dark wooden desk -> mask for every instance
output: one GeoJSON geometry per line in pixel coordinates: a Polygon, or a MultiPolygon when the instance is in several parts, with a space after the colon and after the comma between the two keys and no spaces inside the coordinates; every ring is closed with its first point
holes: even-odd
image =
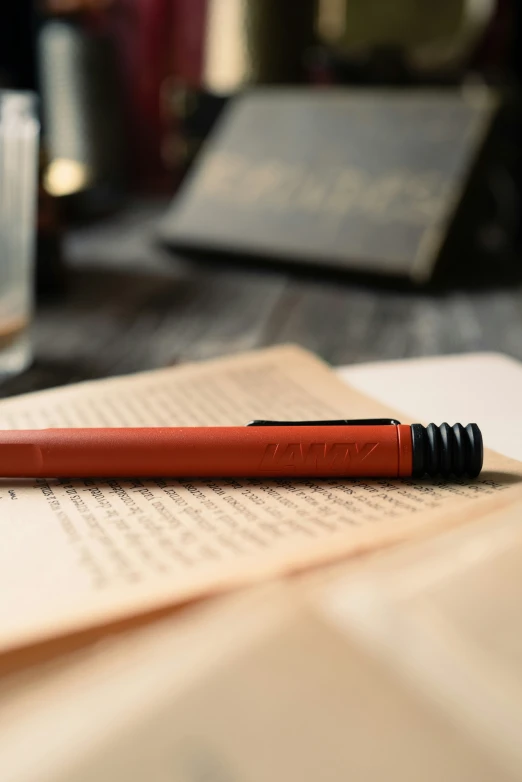
{"type": "Polygon", "coordinates": [[[276,343],[295,342],[312,349],[333,364],[473,351],[500,351],[522,359],[522,282],[464,290],[421,291],[358,281],[295,276],[275,270],[249,270],[195,265],[174,259],[152,246],[153,227],[163,205],[139,205],[112,219],[74,232],[67,238],[66,250],[70,271],[69,291],[63,299],[40,305],[34,326],[35,364],[30,370],[0,387],[0,394],[5,396],[71,382],[160,367],[188,360],[198,360],[276,343]]]}

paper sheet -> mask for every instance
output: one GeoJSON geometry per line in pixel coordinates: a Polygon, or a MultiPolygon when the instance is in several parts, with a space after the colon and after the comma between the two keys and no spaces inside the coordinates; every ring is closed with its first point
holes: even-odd
{"type": "Polygon", "coordinates": [[[519,507],[514,506],[488,515],[475,522],[430,539],[403,546],[391,552],[381,553],[327,585],[321,595],[321,605],[339,628],[369,652],[369,656],[381,659],[406,686],[410,685],[441,712],[455,731],[462,729],[477,747],[498,758],[514,779],[522,779],[522,745],[519,737],[522,720],[522,630],[520,622],[520,607],[522,599],[522,531],[519,507]]]}
{"type": "Polygon", "coordinates": [[[485,445],[513,459],[522,459],[522,416],[519,411],[522,397],[522,362],[501,353],[481,353],[438,356],[354,365],[336,370],[353,388],[401,411],[407,411],[410,416],[418,416],[420,421],[459,421],[464,418],[479,422],[485,445]],[[499,389],[503,398],[499,404],[499,389]]]}
{"type": "MultiPolygon", "coordinates": [[[[46,480],[0,482],[0,517],[3,531],[0,553],[0,652],[171,605],[264,578],[328,562],[472,518],[515,501],[521,494],[521,463],[488,453],[484,472],[477,482],[312,480],[292,481],[231,480],[46,480]]],[[[39,393],[0,403],[0,428],[22,428],[57,426],[240,425],[255,417],[281,419],[389,416],[391,411],[347,387],[319,360],[299,348],[280,347],[227,359],[39,393]]]]}
{"type": "Polygon", "coordinates": [[[0,700],[0,764],[3,782],[142,782],[148,780],[170,782],[298,780],[304,782],[351,780],[402,782],[420,779],[424,782],[519,782],[521,774],[507,775],[497,755],[470,741],[465,731],[457,731],[453,719],[441,720],[438,707],[404,685],[375,653],[368,654],[305,601],[300,590],[293,590],[288,581],[223,597],[183,612],[177,621],[158,622],[121,641],[105,645],[72,664],[56,663],[55,675],[40,678],[0,700]]]}

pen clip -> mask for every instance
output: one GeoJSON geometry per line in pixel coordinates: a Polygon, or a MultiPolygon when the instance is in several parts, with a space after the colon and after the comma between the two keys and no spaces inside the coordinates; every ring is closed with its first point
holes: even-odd
{"type": "Polygon", "coordinates": [[[368,426],[391,425],[396,426],[401,423],[394,419],[378,418],[373,419],[358,419],[350,420],[346,419],[334,420],[306,421],[282,421],[254,420],[248,423],[247,426],[368,426]]]}

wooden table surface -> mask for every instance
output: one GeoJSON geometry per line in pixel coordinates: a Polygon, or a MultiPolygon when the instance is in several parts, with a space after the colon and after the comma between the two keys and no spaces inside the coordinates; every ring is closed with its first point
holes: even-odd
{"type": "Polygon", "coordinates": [[[68,291],[64,298],[40,304],[34,326],[35,363],[26,373],[0,386],[0,395],[6,396],[81,380],[133,372],[285,342],[296,342],[312,350],[334,365],[377,360],[474,351],[501,351],[522,360],[522,282],[515,277],[501,283],[489,281],[473,289],[445,286],[436,290],[412,289],[399,283],[384,285],[374,281],[291,274],[287,271],[195,264],[168,255],[153,245],[154,226],[165,204],[147,203],[131,207],[116,217],[73,232],[66,239],[65,249],[69,271],[68,291]]]}

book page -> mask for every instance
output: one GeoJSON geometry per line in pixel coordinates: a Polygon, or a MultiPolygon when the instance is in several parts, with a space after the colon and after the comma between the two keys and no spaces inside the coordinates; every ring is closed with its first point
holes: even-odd
{"type": "Polygon", "coordinates": [[[313,593],[325,611],[351,640],[355,639],[374,658],[381,657],[403,682],[411,685],[442,712],[457,731],[461,727],[480,746],[498,756],[512,771],[514,780],[522,778],[522,745],[520,741],[520,726],[522,722],[522,630],[520,622],[520,607],[522,599],[522,528],[520,522],[520,507],[512,506],[434,538],[415,542],[394,551],[381,553],[313,593]]]}
{"type": "Polygon", "coordinates": [[[142,629],[132,637],[106,644],[68,665],[55,661],[55,675],[43,677],[0,699],[0,764],[3,782],[141,782],[152,779],[172,782],[298,780],[302,782],[337,782],[341,779],[438,782],[503,782],[520,780],[520,774],[507,774],[500,759],[456,727],[452,719],[441,719],[439,709],[402,681],[377,654],[368,654],[341,631],[287,582],[229,595],[182,612],[177,621],[167,620],[142,629]]]}
{"type": "MultiPolygon", "coordinates": [[[[480,480],[469,482],[319,479],[315,480],[181,480],[169,479],[0,480],[0,515],[3,533],[0,554],[0,652],[177,605],[183,602],[263,579],[327,563],[470,519],[516,501],[521,494],[521,464],[488,452],[480,480]]],[[[388,416],[393,412],[344,385],[322,362],[300,348],[280,347],[197,365],[189,365],[130,377],[88,383],[7,400],[0,404],[0,428],[22,428],[71,426],[241,425],[256,417],[282,420],[388,416]]]]}

